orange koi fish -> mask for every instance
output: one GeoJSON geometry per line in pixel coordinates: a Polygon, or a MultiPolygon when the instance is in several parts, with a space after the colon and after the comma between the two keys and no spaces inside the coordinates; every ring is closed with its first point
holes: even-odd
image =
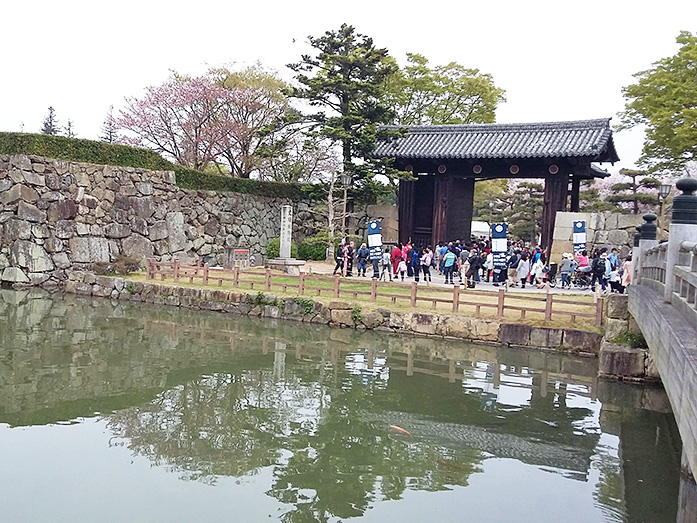
{"type": "Polygon", "coordinates": [[[409,436],[411,436],[410,432],[405,429],[395,425],[390,425],[389,428],[394,430],[398,432],[400,432],[409,436]]]}

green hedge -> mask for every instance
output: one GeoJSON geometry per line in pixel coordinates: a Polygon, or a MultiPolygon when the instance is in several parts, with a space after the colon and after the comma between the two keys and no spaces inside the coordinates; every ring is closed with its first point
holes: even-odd
{"type": "Polygon", "coordinates": [[[41,134],[9,133],[0,132],[0,154],[17,154],[34,155],[63,160],[158,170],[171,170],[175,172],[178,186],[185,189],[243,193],[272,197],[280,197],[298,200],[306,198],[301,185],[247,179],[208,174],[171,163],[151,150],[104,142],[41,134]]]}
{"type": "MultiPolygon", "coordinates": [[[[271,239],[266,249],[266,259],[272,259],[279,258],[280,254],[280,238],[271,239]]],[[[291,258],[298,258],[298,250],[297,246],[293,243],[291,243],[291,258]]]]}

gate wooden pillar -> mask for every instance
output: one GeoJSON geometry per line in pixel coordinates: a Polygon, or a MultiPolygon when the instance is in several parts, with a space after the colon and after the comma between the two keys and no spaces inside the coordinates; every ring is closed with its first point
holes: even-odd
{"type": "Polygon", "coordinates": [[[414,195],[416,182],[409,180],[400,180],[398,192],[398,213],[399,227],[398,232],[399,242],[404,245],[408,240],[413,231],[414,217],[414,195]]]}
{"type": "Polygon", "coordinates": [[[553,235],[555,220],[557,211],[566,211],[568,191],[569,175],[560,172],[554,175],[548,175],[545,179],[545,185],[541,229],[541,245],[549,254],[553,235]]]}

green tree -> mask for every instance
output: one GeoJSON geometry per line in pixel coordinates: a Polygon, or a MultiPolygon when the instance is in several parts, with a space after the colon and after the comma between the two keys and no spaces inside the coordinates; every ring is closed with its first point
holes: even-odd
{"type": "Polygon", "coordinates": [[[686,31],[682,31],[676,40],[681,47],[675,56],[662,59],[654,63],[652,68],[635,74],[637,82],[622,89],[626,102],[625,110],[620,115],[622,124],[620,128],[630,128],[643,123],[646,127],[646,136],[640,161],[653,172],[682,170],[688,162],[697,159],[697,37],[686,31]]]}
{"type": "Polygon", "coordinates": [[[618,172],[629,179],[629,181],[613,184],[610,189],[615,193],[610,195],[605,199],[609,202],[622,204],[623,203],[629,204],[632,214],[639,214],[640,210],[640,204],[650,205],[654,205],[658,203],[658,198],[657,194],[650,192],[646,192],[647,189],[652,190],[656,190],[662,183],[655,178],[647,175],[647,171],[627,169],[622,169],[618,172]]]}
{"type": "Polygon", "coordinates": [[[371,158],[378,138],[388,137],[389,131],[378,131],[378,125],[391,123],[394,114],[383,102],[385,79],[398,70],[394,60],[390,59],[387,49],[376,48],[371,38],[356,32],[353,26],[342,24],[338,31],[328,31],[321,37],[308,37],[310,45],[317,55],[303,55],[299,62],[287,66],[296,73],[295,80],[299,85],[292,93],[295,98],[306,100],[320,111],[307,115],[307,120],[314,124],[314,132],[341,145],[343,170],[351,175],[354,183],[362,186],[378,172],[390,173],[388,160],[371,158]]]}
{"type": "Polygon", "coordinates": [[[41,133],[49,135],[59,135],[60,128],[58,124],[58,120],[55,114],[55,111],[53,107],[49,107],[47,116],[44,119],[42,123],[41,133]]]}
{"type": "Polygon", "coordinates": [[[417,125],[491,123],[495,122],[495,112],[497,105],[505,100],[505,91],[494,86],[492,75],[482,73],[477,69],[470,69],[454,62],[441,66],[430,67],[426,58],[419,54],[407,53],[408,65],[386,79],[386,103],[395,111],[395,123],[402,125],[417,125]]]}
{"type": "Polygon", "coordinates": [[[473,215],[476,219],[493,222],[501,218],[504,211],[510,203],[506,201],[508,196],[508,179],[500,178],[502,179],[495,179],[478,181],[475,185],[474,201],[473,203],[474,211],[473,215]]]}
{"type": "Polygon", "coordinates": [[[507,201],[508,207],[504,214],[509,224],[509,231],[512,236],[520,238],[535,244],[540,233],[540,220],[542,213],[544,190],[543,184],[532,182],[523,182],[513,185],[514,189],[507,201]]]}

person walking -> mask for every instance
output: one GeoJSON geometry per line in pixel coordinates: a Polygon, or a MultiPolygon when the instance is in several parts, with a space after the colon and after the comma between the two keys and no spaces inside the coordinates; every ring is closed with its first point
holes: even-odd
{"type": "Polygon", "coordinates": [[[471,249],[469,258],[468,259],[469,266],[466,273],[467,288],[475,288],[478,273],[481,268],[483,263],[482,258],[479,254],[476,249],[471,249]]]}
{"type": "Polygon", "coordinates": [[[591,266],[592,277],[591,284],[591,291],[595,290],[596,283],[600,283],[603,292],[606,291],[607,281],[611,268],[608,260],[607,259],[607,253],[603,251],[603,253],[594,257],[591,266]]]}
{"type": "Polygon", "coordinates": [[[409,264],[411,268],[414,279],[418,283],[420,279],[420,273],[421,267],[419,250],[414,246],[410,252],[411,257],[409,264]]]}
{"type": "Polygon", "coordinates": [[[457,256],[454,253],[452,248],[450,248],[443,257],[443,271],[445,278],[444,284],[453,284],[453,271],[457,260],[457,256]]]}
{"type": "Polygon", "coordinates": [[[423,248],[420,260],[421,268],[424,277],[424,281],[429,283],[432,281],[430,272],[431,266],[433,259],[433,253],[429,247],[423,248]]]}
{"type": "Polygon", "coordinates": [[[396,279],[398,273],[398,269],[399,259],[402,258],[402,245],[398,242],[391,252],[392,271],[396,279]]]}
{"type": "Polygon", "coordinates": [[[546,265],[546,256],[544,252],[540,252],[540,254],[537,258],[531,269],[532,277],[530,282],[536,284],[537,288],[541,288],[544,287],[548,269],[546,265]]]}
{"type": "Polygon", "coordinates": [[[404,282],[406,271],[407,273],[407,265],[404,259],[402,259],[401,254],[398,261],[397,270],[397,272],[401,278],[401,281],[404,282]]]}
{"type": "Polygon", "coordinates": [[[340,274],[343,274],[343,270],[345,258],[345,246],[343,242],[337,247],[336,258],[336,265],[333,272],[334,276],[338,270],[340,274]]]}
{"type": "Polygon", "coordinates": [[[626,289],[630,284],[632,280],[632,256],[633,255],[629,254],[623,263],[622,268],[621,285],[626,289]]]}
{"type": "Polygon", "coordinates": [[[571,284],[571,275],[574,271],[575,266],[575,262],[571,259],[572,255],[569,253],[562,253],[562,261],[560,265],[559,269],[561,276],[561,289],[570,288],[571,284]]]}
{"type": "Polygon", "coordinates": [[[525,288],[529,275],[530,275],[531,265],[529,253],[524,251],[520,255],[520,259],[518,263],[517,272],[517,277],[520,281],[521,285],[521,288],[525,288]]]}
{"type": "Polygon", "coordinates": [[[389,248],[386,247],[382,256],[382,268],[380,276],[380,281],[385,281],[385,274],[387,274],[391,283],[392,281],[392,273],[393,275],[392,266],[392,262],[390,254],[389,248]]]}
{"type": "Polygon", "coordinates": [[[346,276],[351,277],[353,268],[355,253],[355,243],[352,241],[350,241],[347,248],[346,253],[346,276]]]}
{"type": "Polygon", "coordinates": [[[359,249],[356,254],[357,258],[357,262],[358,274],[359,277],[365,277],[366,275],[367,265],[370,252],[369,251],[366,244],[364,242],[359,249]]]}
{"type": "Polygon", "coordinates": [[[517,286],[518,278],[518,267],[520,260],[520,255],[518,250],[515,250],[508,260],[507,266],[509,285],[512,286],[517,286]]]}

